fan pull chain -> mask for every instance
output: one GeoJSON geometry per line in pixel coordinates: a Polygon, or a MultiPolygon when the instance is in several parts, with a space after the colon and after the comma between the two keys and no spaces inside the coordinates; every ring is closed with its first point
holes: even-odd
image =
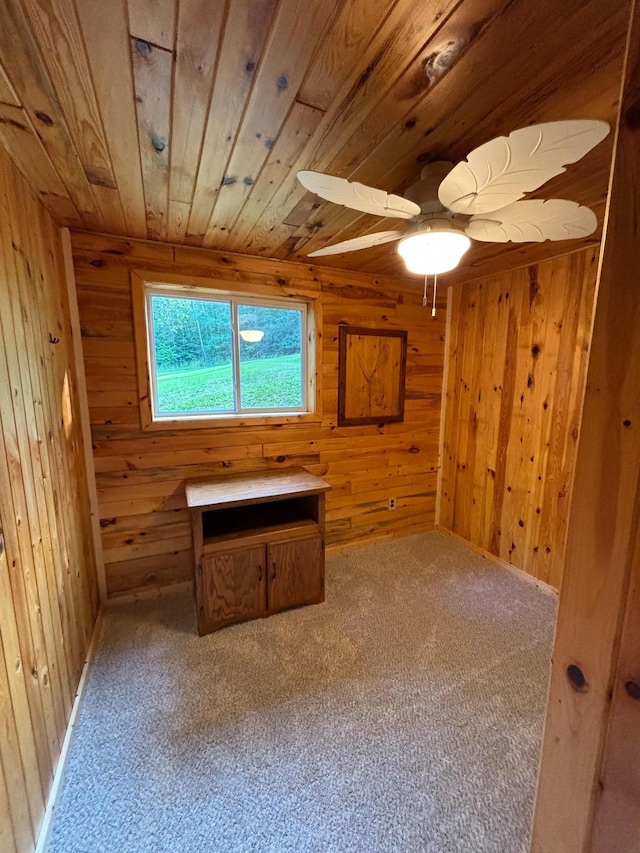
{"type": "Polygon", "coordinates": [[[426,273],[425,275],[424,282],[423,303],[423,307],[427,307],[427,285],[428,277],[426,273]]]}
{"type": "Polygon", "coordinates": [[[432,317],[436,317],[436,302],[437,280],[437,274],[434,274],[433,297],[432,313],[432,317]]]}

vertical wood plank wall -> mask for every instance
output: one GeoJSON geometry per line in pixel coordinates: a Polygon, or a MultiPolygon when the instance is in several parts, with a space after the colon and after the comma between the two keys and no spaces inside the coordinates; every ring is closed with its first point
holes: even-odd
{"type": "Polygon", "coordinates": [[[636,201],[640,176],[640,2],[631,2],[629,27],[606,218],[581,432],[576,462],[575,485],[568,530],[563,582],[560,597],[531,844],[531,853],[636,853],[640,848],[640,294],[637,277],[640,264],[640,209],[636,201]]]}
{"type": "Polygon", "coordinates": [[[59,229],[0,148],[0,418],[0,850],[27,852],[34,848],[95,621],[97,609],[97,593],[69,312],[59,229]]]}
{"type": "Polygon", "coordinates": [[[108,591],[111,596],[151,585],[163,585],[189,578],[192,564],[190,523],[185,507],[183,481],[189,477],[299,465],[327,479],[333,487],[327,498],[327,543],[330,548],[342,548],[350,543],[427,530],[434,524],[446,310],[443,303],[435,321],[422,305],[421,284],[297,264],[203,250],[75,233],[73,243],[108,591]],[[193,429],[178,431],[141,431],[138,403],[130,278],[131,269],[214,278],[217,282],[245,282],[249,293],[253,284],[270,284],[280,289],[295,285],[321,292],[323,323],[322,421],[319,425],[193,429]],[[337,428],[338,364],[338,324],[408,330],[408,356],[404,423],[337,428]],[[396,511],[388,510],[388,497],[396,497],[396,511]]]}
{"type": "Polygon", "coordinates": [[[577,442],[594,297],[598,250],[591,248],[528,267],[453,286],[442,476],[441,526],[554,587],[560,587],[567,519],[577,442]]]}

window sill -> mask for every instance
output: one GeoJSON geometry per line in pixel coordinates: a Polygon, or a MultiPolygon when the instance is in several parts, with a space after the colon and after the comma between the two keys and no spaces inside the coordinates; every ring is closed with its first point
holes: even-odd
{"type": "Polygon", "coordinates": [[[266,414],[262,412],[254,415],[245,413],[234,415],[228,415],[192,418],[168,417],[154,420],[148,423],[142,423],[142,429],[152,431],[176,431],[186,429],[196,429],[237,428],[255,426],[275,426],[299,424],[320,424],[322,419],[320,414],[310,412],[266,414]]]}

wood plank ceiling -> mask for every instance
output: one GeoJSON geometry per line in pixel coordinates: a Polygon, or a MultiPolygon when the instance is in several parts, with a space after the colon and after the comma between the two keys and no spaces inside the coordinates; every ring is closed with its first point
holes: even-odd
{"type": "MultiPolygon", "coordinates": [[[[74,228],[295,260],[330,242],[390,227],[390,223],[323,202],[297,184],[296,171],[311,168],[399,192],[418,179],[422,165],[436,159],[458,160],[486,140],[534,122],[583,117],[615,121],[628,5],[597,0],[415,0],[127,0],[0,0],[0,141],[58,221],[74,228]]],[[[594,207],[601,218],[606,197],[612,139],[608,140],[545,187],[540,197],[566,197],[594,207]]],[[[527,247],[475,244],[462,265],[481,272],[573,249],[576,242],[527,247]]],[[[387,275],[406,274],[393,246],[322,259],[323,264],[387,275]]]]}

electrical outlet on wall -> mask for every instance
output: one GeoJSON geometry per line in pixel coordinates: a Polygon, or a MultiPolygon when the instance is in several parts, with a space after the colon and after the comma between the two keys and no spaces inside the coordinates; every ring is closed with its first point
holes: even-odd
{"type": "Polygon", "coordinates": [[[396,499],[395,497],[391,497],[389,498],[388,509],[391,510],[395,510],[396,508],[396,499]]]}

